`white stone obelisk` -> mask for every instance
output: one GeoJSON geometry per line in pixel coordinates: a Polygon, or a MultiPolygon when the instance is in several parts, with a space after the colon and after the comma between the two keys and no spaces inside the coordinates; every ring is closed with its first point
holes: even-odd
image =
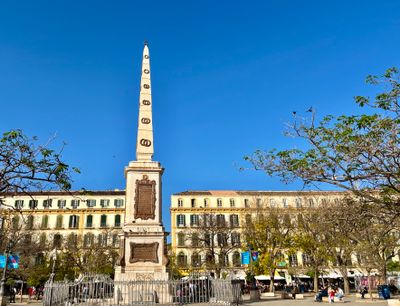
{"type": "Polygon", "coordinates": [[[159,163],[152,160],[154,150],[152,116],[152,101],[150,75],[150,57],[147,43],[145,43],[143,53],[139,105],[139,112],[136,151],[136,161],[131,161],[125,169],[126,185],[126,197],[125,220],[120,237],[120,256],[115,275],[115,280],[164,280],[169,278],[166,269],[167,260],[166,247],[166,234],[162,222],[162,180],[163,169],[159,163]]]}

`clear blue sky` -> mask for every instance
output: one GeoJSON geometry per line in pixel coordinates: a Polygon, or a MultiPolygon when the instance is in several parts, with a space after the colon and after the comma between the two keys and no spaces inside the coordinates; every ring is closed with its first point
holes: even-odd
{"type": "Polygon", "coordinates": [[[57,142],[67,141],[64,157],[69,163],[80,168],[83,174],[75,177],[74,189],[84,188],[95,190],[125,188],[123,169],[135,155],[141,53],[144,39],[149,41],[151,57],[156,159],[166,168],[163,184],[164,221],[168,230],[170,195],[184,190],[219,189],[282,190],[299,188],[299,185],[284,186],[279,180],[252,171],[240,172],[237,167],[246,165],[241,158],[258,148],[289,147],[294,143],[282,135],[285,122],[289,122],[293,109],[300,113],[313,106],[319,115],[349,113],[357,111],[351,97],[371,91],[364,83],[365,75],[381,73],[390,66],[399,66],[400,32],[400,1],[394,1],[93,1],[3,1],[0,5],[0,97],[1,109],[0,132],[21,127],[28,135],[37,135],[44,141],[57,132],[57,142]]]}

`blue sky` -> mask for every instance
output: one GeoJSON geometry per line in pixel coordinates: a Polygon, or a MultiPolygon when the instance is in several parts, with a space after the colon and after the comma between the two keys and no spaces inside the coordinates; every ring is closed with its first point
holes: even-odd
{"type": "Polygon", "coordinates": [[[170,194],[185,190],[220,189],[280,190],[299,189],[299,184],[285,185],[276,178],[268,178],[262,173],[238,170],[239,166],[247,166],[241,158],[257,149],[292,147],[296,143],[283,136],[284,124],[290,120],[292,111],[303,113],[312,105],[320,115],[358,112],[351,98],[356,95],[373,93],[364,81],[366,75],[380,73],[392,66],[399,66],[400,32],[400,1],[127,1],[3,1],[0,6],[0,76],[1,132],[16,128],[23,129],[26,134],[39,136],[43,142],[56,133],[55,147],[65,140],[64,158],[71,164],[80,168],[83,174],[75,176],[74,189],[84,188],[95,190],[125,188],[123,169],[135,155],[135,146],[142,47],[144,39],[149,41],[151,58],[155,139],[155,157],[166,169],[163,179],[163,206],[165,226],[169,229],[170,194]]]}

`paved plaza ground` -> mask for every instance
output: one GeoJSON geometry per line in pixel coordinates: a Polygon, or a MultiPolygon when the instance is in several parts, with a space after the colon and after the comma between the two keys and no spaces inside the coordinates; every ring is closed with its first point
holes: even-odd
{"type": "MultiPolygon", "coordinates": [[[[249,295],[243,297],[243,305],[252,306],[307,306],[311,305],[318,306],[328,305],[327,302],[318,303],[313,301],[313,296],[309,295],[305,296],[303,300],[282,299],[278,297],[270,298],[264,298],[257,302],[249,302],[249,295]]],[[[364,300],[357,298],[353,295],[345,296],[344,302],[335,302],[336,306],[344,304],[347,306],[384,306],[388,305],[387,300],[382,300],[376,299],[372,301],[369,299],[364,299],[364,300]]],[[[12,303],[11,306],[24,306],[28,305],[33,306],[41,306],[43,305],[41,301],[32,301],[28,303],[12,303]]],[[[192,304],[186,304],[190,306],[192,304]]],[[[398,295],[396,298],[399,299],[398,295]]],[[[207,305],[206,303],[202,305],[207,305]]]]}
{"type": "MultiPolygon", "coordinates": [[[[318,306],[329,305],[329,303],[325,302],[318,303],[314,301],[313,295],[306,295],[303,300],[282,299],[278,297],[270,298],[263,298],[258,302],[249,302],[249,296],[244,296],[243,305],[260,306],[302,306],[311,305],[318,306]]],[[[372,302],[370,299],[362,299],[358,298],[354,295],[344,297],[344,302],[335,302],[336,306],[344,304],[347,306],[360,306],[364,305],[373,306],[387,306],[387,300],[374,299],[372,302]]],[[[400,297],[396,297],[397,299],[400,297]]]]}

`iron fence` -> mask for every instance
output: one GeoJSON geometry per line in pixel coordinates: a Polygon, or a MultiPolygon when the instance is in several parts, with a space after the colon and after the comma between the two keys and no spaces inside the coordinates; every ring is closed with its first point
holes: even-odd
{"type": "Polygon", "coordinates": [[[173,305],[196,304],[220,304],[229,305],[233,304],[237,305],[242,303],[241,288],[240,282],[229,280],[214,279],[210,277],[195,278],[191,278],[184,280],[169,280],[123,281],[114,281],[107,277],[91,276],[93,277],[85,277],[73,282],[46,282],[43,300],[44,306],[70,306],[74,305],[91,306],[117,306],[140,305],[173,305]]]}

